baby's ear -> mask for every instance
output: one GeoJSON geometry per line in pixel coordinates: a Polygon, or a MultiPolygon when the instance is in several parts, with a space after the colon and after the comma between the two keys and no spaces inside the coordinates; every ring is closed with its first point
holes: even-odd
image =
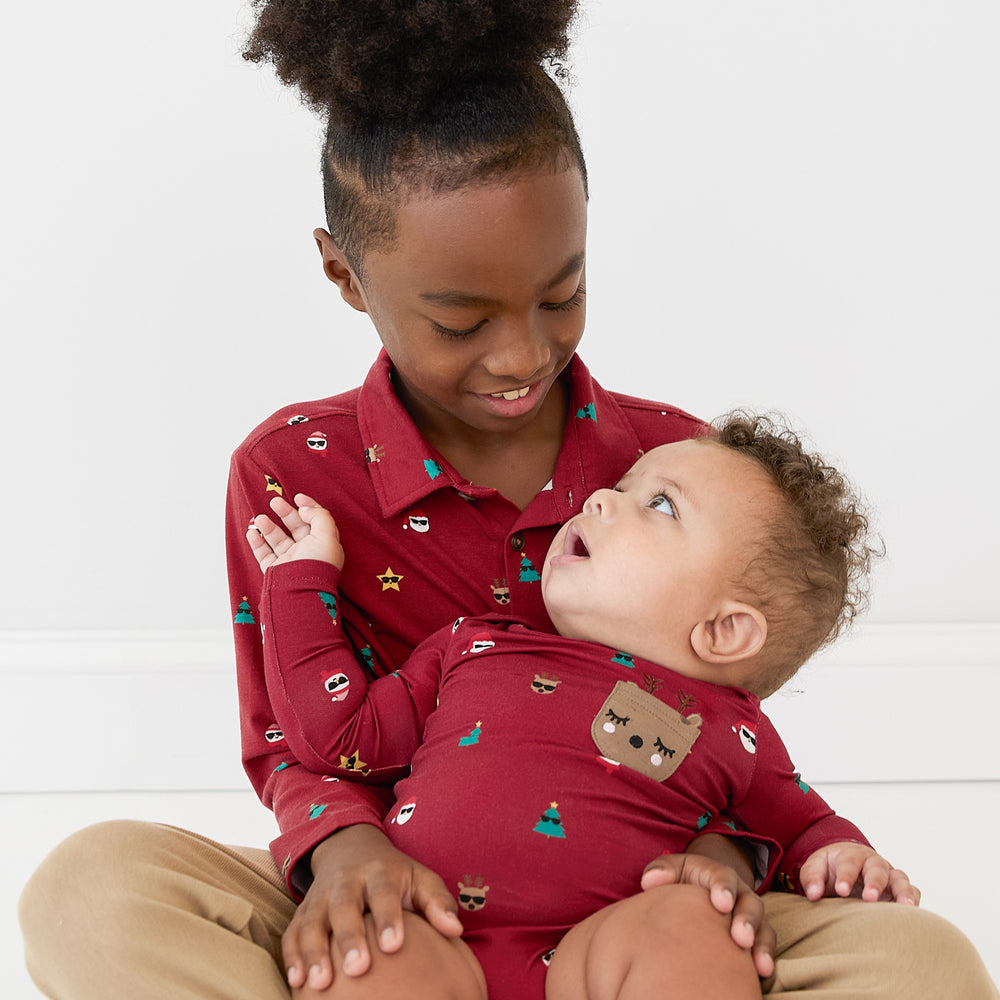
{"type": "Polygon", "coordinates": [[[755,656],[763,646],[767,632],[766,617],[757,608],[738,602],[726,601],[714,618],[700,623],[692,631],[690,640],[695,653],[705,662],[717,664],[733,663],[755,656]]]}

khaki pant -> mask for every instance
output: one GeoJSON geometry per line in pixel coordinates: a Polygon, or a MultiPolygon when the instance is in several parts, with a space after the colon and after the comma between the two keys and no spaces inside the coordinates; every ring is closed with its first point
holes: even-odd
{"type": "MultiPolygon", "coordinates": [[[[295,908],[268,851],[225,847],[191,833],[167,826],[118,820],[79,831],[52,852],[26,886],[19,907],[29,971],[43,993],[59,1000],[289,1000],[289,991],[282,974],[280,940],[295,908]]],[[[927,911],[897,905],[828,900],[813,903],[792,895],[769,893],[764,900],[779,941],[775,975],[765,986],[766,995],[823,1000],[1000,1000],[997,990],[971,943],[951,924],[927,911]]]]}

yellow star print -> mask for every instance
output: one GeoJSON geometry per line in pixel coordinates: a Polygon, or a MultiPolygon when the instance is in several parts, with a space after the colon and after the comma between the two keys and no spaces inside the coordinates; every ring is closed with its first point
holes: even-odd
{"type": "Polygon", "coordinates": [[[391,566],[387,566],[386,572],[377,576],[381,583],[383,592],[388,589],[393,589],[400,592],[399,582],[403,579],[402,575],[396,574],[392,571],[391,566]]]}
{"type": "Polygon", "coordinates": [[[349,756],[340,755],[340,766],[345,769],[359,772],[364,775],[368,774],[367,764],[359,759],[359,751],[356,750],[349,756]]]}
{"type": "Polygon", "coordinates": [[[279,496],[283,496],[283,488],[279,481],[271,475],[265,473],[266,487],[265,492],[270,491],[276,492],[279,496]]]}

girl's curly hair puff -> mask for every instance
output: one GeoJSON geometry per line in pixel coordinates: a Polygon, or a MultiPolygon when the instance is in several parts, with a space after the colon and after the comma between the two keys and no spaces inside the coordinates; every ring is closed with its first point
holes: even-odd
{"type": "Polygon", "coordinates": [[[885,555],[881,538],[871,535],[869,514],[863,501],[847,478],[819,455],[807,452],[798,436],[777,418],[737,411],[714,421],[714,439],[765,469],[785,501],[764,527],[765,535],[746,568],[741,581],[769,623],[766,644],[756,660],[762,675],[755,688],[763,697],[780,687],[814,652],[831,642],[867,608],[870,600],[870,572],[873,559],[885,555]]]}
{"type": "Polygon", "coordinates": [[[586,181],[585,163],[572,117],[554,77],[564,78],[570,26],[577,12],[577,0],[251,0],[258,19],[243,50],[245,60],[273,63],[280,80],[299,89],[303,99],[327,121],[323,166],[327,220],[332,235],[357,272],[365,251],[390,245],[394,235],[394,208],[401,196],[416,189],[445,190],[551,165],[578,165],[586,181]]]}

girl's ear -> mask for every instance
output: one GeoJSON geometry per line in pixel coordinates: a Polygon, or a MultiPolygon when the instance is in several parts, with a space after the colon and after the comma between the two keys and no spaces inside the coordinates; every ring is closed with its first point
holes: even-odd
{"type": "Polygon", "coordinates": [[[344,300],[356,310],[367,312],[360,282],[340,249],[334,242],[332,236],[324,229],[318,228],[312,232],[322,258],[324,272],[329,279],[337,285],[344,300]]]}
{"type": "Polygon", "coordinates": [[[757,654],[763,646],[767,632],[766,618],[758,609],[746,604],[729,601],[724,604],[714,619],[697,624],[691,634],[691,644],[698,657],[708,663],[720,664],[733,663],[749,658],[757,654]]]}

